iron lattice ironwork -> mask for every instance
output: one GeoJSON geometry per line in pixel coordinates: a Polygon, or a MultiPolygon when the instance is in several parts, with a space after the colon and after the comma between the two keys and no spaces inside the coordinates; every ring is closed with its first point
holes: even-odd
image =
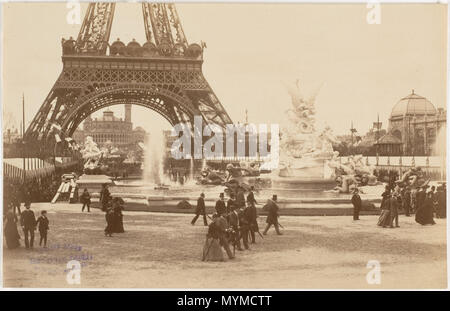
{"type": "Polygon", "coordinates": [[[194,115],[201,115],[206,124],[214,123],[223,127],[232,121],[202,74],[203,54],[203,47],[198,44],[189,44],[183,30],[174,4],[150,3],[141,3],[147,41],[142,46],[134,40],[126,45],[118,40],[109,45],[109,39],[114,13],[115,3],[90,3],[77,39],[62,40],[62,52],[63,70],[26,132],[25,139],[29,141],[47,141],[53,139],[53,131],[59,131],[70,137],[85,118],[99,109],[118,104],[132,104],[144,106],[158,112],[173,125],[182,122],[193,123],[194,115]]]}

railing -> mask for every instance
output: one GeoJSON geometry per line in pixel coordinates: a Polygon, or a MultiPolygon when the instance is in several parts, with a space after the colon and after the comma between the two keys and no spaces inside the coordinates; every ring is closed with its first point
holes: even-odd
{"type": "Polygon", "coordinates": [[[42,177],[47,176],[53,173],[55,169],[53,165],[45,161],[38,158],[25,158],[25,162],[22,158],[11,158],[9,159],[4,159],[3,164],[3,175],[5,178],[16,179],[29,179],[42,177]]]}
{"type": "MultiPolygon", "coordinates": [[[[427,174],[431,176],[436,176],[442,180],[446,180],[446,158],[442,156],[421,156],[417,157],[411,156],[385,156],[381,157],[371,156],[367,156],[362,158],[366,165],[372,165],[379,169],[383,169],[393,171],[397,171],[400,176],[409,169],[414,166],[419,167],[427,174]]],[[[340,157],[340,162],[345,162],[349,157],[340,157]]]]}

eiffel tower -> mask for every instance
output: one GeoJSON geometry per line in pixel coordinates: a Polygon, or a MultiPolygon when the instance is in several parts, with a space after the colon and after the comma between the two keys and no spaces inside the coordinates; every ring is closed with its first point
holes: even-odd
{"type": "Polygon", "coordinates": [[[126,44],[118,40],[109,45],[110,33],[114,15],[115,3],[96,3],[89,4],[77,39],[62,39],[62,55],[63,69],[38,112],[33,119],[25,133],[25,141],[42,143],[54,141],[55,131],[70,137],[83,120],[97,110],[117,104],[132,104],[139,105],[152,109],[164,117],[172,125],[182,122],[193,123],[194,115],[201,115],[205,124],[215,123],[223,127],[232,121],[202,74],[203,54],[203,46],[195,43],[189,44],[184,32],[174,4],[164,3],[141,3],[147,41],[142,45],[134,40],[126,44]]]}

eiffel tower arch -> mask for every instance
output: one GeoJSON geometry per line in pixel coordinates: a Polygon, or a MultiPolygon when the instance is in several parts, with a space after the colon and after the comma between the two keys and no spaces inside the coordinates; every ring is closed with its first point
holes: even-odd
{"type": "Polygon", "coordinates": [[[194,115],[201,115],[205,124],[215,123],[223,127],[232,121],[203,75],[202,71],[203,57],[203,46],[195,43],[189,44],[185,35],[174,4],[164,3],[141,3],[147,41],[142,45],[134,40],[126,44],[118,40],[110,44],[109,40],[115,7],[115,3],[97,3],[89,4],[77,39],[62,39],[62,55],[63,69],[38,112],[33,119],[25,133],[25,141],[48,142],[54,140],[54,132],[60,132],[69,137],[85,118],[99,109],[118,104],[131,104],[144,106],[157,112],[173,125],[182,122],[193,123],[194,115]]]}

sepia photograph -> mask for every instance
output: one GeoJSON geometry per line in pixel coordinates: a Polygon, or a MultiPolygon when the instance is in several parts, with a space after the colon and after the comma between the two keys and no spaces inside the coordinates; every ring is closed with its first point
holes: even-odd
{"type": "MultiPolygon", "coordinates": [[[[346,290],[448,289],[446,201],[449,3],[390,3],[378,2],[344,3],[154,2],[150,1],[84,2],[74,0],[57,2],[1,2],[1,34],[2,226],[3,230],[1,280],[3,289],[163,289],[346,290]]],[[[175,302],[179,306],[203,306],[270,305],[269,296],[222,296],[220,301],[183,295],[175,302]]]]}

